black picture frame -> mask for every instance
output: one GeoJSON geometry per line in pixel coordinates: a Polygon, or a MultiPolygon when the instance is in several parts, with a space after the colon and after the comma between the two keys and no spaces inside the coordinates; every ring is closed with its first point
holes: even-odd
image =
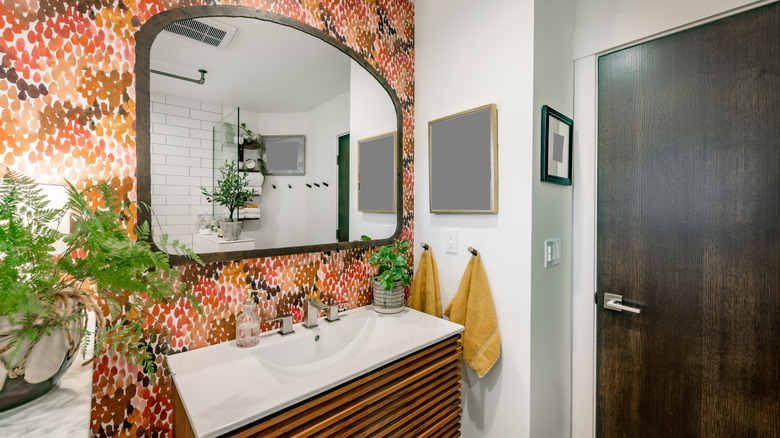
{"type": "Polygon", "coordinates": [[[545,104],[542,108],[541,165],[540,180],[545,182],[567,186],[572,186],[572,163],[573,141],[573,120],[545,104]]]}

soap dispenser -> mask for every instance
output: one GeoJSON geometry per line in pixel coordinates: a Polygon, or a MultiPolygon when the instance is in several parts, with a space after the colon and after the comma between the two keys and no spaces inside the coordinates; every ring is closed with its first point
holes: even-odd
{"type": "Polygon", "coordinates": [[[243,303],[243,311],[238,317],[236,321],[236,345],[240,348],[245,348],[257,345],[259,341],[258,336],[260,332],[260,328],[261,322],[256,307],[255,300],[250,289],[246,298],[243,303]]]}

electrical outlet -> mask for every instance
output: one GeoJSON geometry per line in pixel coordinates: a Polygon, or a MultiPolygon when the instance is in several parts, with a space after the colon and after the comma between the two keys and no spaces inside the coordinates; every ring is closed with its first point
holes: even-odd
{"type": "Polygon", "coordinates": [[[445,245],[446,249],[446,253],[457,254],[457,243],[458,239],[457,234],[457,230],[453,229],[448,229],[445,231],[446,239],[445,245]]]}
{"type": "Polygon", "coordinates": [[[545,268],[555,265],[560,264],[560,237],[555,239],[551,239],[545,240],[544,251],[544,264],[545,268]]]}

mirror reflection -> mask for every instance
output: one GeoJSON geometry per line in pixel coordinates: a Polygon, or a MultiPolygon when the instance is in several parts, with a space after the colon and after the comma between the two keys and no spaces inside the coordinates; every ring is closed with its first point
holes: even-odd
{"type": "Polygon", "coordinates": [[[274,23],[249,18],[211,17],[177,22],[155,37],[150,55],[151,125],[151,205],[155,215],[155,236],[165,233],[199,252],[219,252],[312,245],[358,240],[362,234],[376,239],[390,237],[396,230],[397,214],[358,211],[358,141],[397,130],[395,107],[384,88],[364,69],[344,53],[311,35],[274,23]],[[257,192],[236,215],[243,222],[237,240],[228,241],[218,236],[221,221],[228,215],[228,208],[207,200],[203,193],[218,190],[224,162],[234,161],[238,176],[257,192]],[[291,162],[280,171],[267,171],[266,164],[280,157],[291,162]],[[197,83],[203,69],[203,84],[197,83]]]}

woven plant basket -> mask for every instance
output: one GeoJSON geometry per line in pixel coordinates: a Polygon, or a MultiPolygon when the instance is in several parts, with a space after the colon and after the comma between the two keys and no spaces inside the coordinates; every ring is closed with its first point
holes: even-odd
{"type": "Polygon", "coordinates": [[[373,283],[373,307],[376,312],[381,313],[397,313],[403,310],[404,306],[404,287],[400,281],[395,281],[392,290],[385,290],[378,281],[374,280],[373,283]]]}

